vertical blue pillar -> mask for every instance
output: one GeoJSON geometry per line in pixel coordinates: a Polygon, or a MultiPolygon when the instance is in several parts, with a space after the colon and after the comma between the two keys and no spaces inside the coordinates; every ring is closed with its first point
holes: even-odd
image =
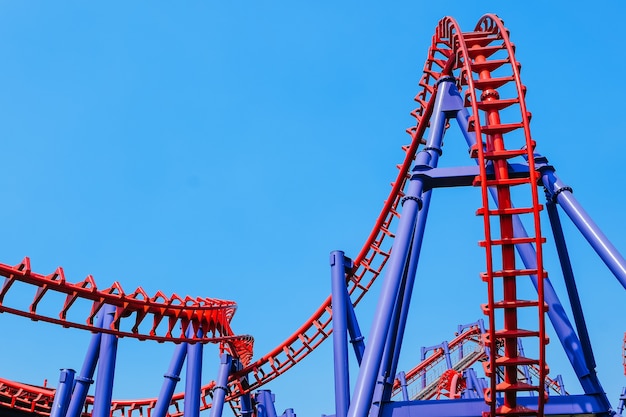
{"type": "Polygon", "coordinates": [[[174,392],[177,384],[180,380],[180,375],[187,352],[188,345],[185,341],[177,345],[166,374],[164,374],[164,380],[154,409],[152,413],[152,417],[165,417],[167,413],[174,392]]]}
{"type": "Polygon", "coordinates": [[[357,361],[358,365],[360,366],[365,348],[364,338],[361,332],[352,303],[350,301],[347,307],[348,316],[347,317],[348,332],[350,336],[350,342],[353,346],[353,348],[357,361]]]}
{"type": "Polygon", "coordinates": [[[228,380],[232,367],[232,359],[230,355],[225,353],[220,356],[220,365],[215,387],[213,389],[213,397],[211,411],[211,417],[222,417],[222,414],[226,395],[228,392],[228,380]]]}
{"type": "Polygon", "coordinates": [[[396,378],[400,381],[402,396],[403,401],[409,401],[409,396],[407,386],[406,375],[404,371],[402,371],[397,374],[396,378]]]}
{"type": "Polygon", "coordinates": [[[335,405],[336,417],[346,417],[349,406],[349,371],[347,334],[348,322],[347,315],[348,304],[350,303],[346,285],[345,274],[347,263],[352,263],[344,257],[344,252],[340,251],[333,251],[330,255],[332,290],[333,343],[335,386],[335,405]]]}
{"type": "Polygon", "coordinates": [[[69,404],[75,372],[73,369],[61,369],[60,374],[59,383],[56,390],[51,410],[50,417],[65,417],[67,409],[69,404]]]}
{"type": "MultiPolygon", "coordinates": [[[[203,345],[200,341],[189,345],[187,349],[187,358],[186,379],[184,405],[184,417],[199,417],[200,409],[201,386],[203,345]]],[[[202,330],[198,330],[198,336],[199,338],[203,336],[202,330]]]]}
{"type": "Polygon", "coordinates": [[[270,390],[261,390],[256,393],[255,397],[257,404],[257,417],[277,417],[277,415],[274,404],[274,397],[270,390]]]}
{"type": "MultiPolygon", "coordinates": [[[[387,269],[368,342],[355,386],[354,393],[348,413],[348,417],[367,417],[370,411],[376,383],[383,359],[385,346],[393,319],[395,304],[398,300],[416,226],[419,211],[423,208],[424,202],[422,198],[425,186],[419,178],[411,178],[403,202],[402,212],[397,229],[392,251],[387,264],[387,269]]],[[[446,116],[444,112],[451,109],[446,106],[456,107],[456,100],[451,106],[450,97],[456,90],[452,78],[445,77],[438,84],[430,131],[426,146],[416,157],[415,171],[436,167],[439,155],[446,121],[446,116]]]]}
{"type": "MultiPolygon", "coordinates": [[[[99,353],[98,369],[92,414],[92,417],[109,417],[110,413],[115,367],[118,340],[116,336],[112,334],[102,334],[99,353]]],[[[115,310],[114,306],[106,305],[102,307],[103,311],[103,328],[109,329],[113,321],[115,310]]]]}
{"type": "MultiPolygon", "coordinates": [[[[67,417],[80,417],[90,387],[93,382],[93,378],[99,355],[102,333],[98,332],[93,334],[79,375],[76,375],[74,379],[75,382],[69,406],[66,413],[67,417]]],[[[103,326],[105,312],[103,308],[97,316],[95,324],[96,328],[102,328],[103,326]]]]}

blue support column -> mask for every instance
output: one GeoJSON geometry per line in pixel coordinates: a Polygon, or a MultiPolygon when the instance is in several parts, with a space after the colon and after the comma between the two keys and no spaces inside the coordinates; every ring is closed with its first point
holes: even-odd
{"type": "Polygon", "coordinates": [[[552,198],[556,200],[573,222],[585,238],[625,289],[626,289],[626,261],[615,247],[611,243],[574,197],[571,188],[563,184],[556,175],[553,168],[549,166],[545,166],[541,171],[543,183],[552,198]]]}
{"type": "Polygon", "coordinates": [[[270,390],[261,390],[256,393],[255,398],[257,405],[256,404],[257,412],[257,417],[277,417],[277,415],[274,404],[274,397],[270,390]]]}
{"type": "MultiPolygon", "coordinates": [[[[368,342],[355,386],[353,398],[348,413],[348,417],[365,417],[369,414],[379,373],[381,369],[385,346],[393,317],[395,304],[399,298],[403,278],[417,222],[419,210],[423,208],[424,204],[422,197],[424,190],[424,183],[418,178],[411,178],[403,202],[402,214],[398,226],[392,252],[387,264],[387,269],[368,342]]],[[[456,105],[456,100],[451,104],[451,96],[456,90],[452,79],[445,77],[438,85],[428,141],[423,151],[416,156],[416,165],[413,171],[436,167],[441,150],[441,146],[446,119],[445,111],[451,111],[456,105]]]]}
{"type": "Polygon", "coordinates": [[[220,365],[215,387],[213,389],[213,399],[211,409],[211,417],[222,417],[226,394],[228,393],[228,380],[232,367],[232,357],[228,354],[225,353],[220,355],[220,365]]]}
{"type": "MultiPolygon", "coordinates": [[[[96,365],[98,360],[102,334],[98,332],[93,334],[79,375],[75,376],[74,381],[75,381],[70,402],[66,413],[67,417],[80,417],[82,412],[89,389],[93,381],[96,365]]],[[[97,316],[95,326],[99,328],[103,328],[104,317],[105,313],[102,310],[97,316]]]]}
{"type": "MultiPolygon", "coordinates": [[[[252,417],[254,410],[252,406],[252,400],[251,395],[249,391],[249,382],[247,374],[240,377],[239,381],[243,389],[249,392],[247,392],[239,397],[240,413],[242,417],[252,417]]],[[[240,372],[243,368],[243,366],[239,359],[233,357],[233,368],[235,372],[240,372]]]]}
{"type": "Polygon", "coordinates": [[[152,413],[152,417],[165,417],[167,413],[174,392],[177,384],[180,380],[180,375],[185,358],[187,354],[188,345],[185,341],[176,346],[174,353],[171,360],[166,374],[164,374],[164,380],[154,409],[152,413]]]}
{"type": "Polygon", "coordinates": [[[347,307],[347,318],[348,332],[350,336],[350,342],[353,346],[353,349],[359,366],[361,364],[365,348],[364,338],[361,332],[355,312],[354,307],[350,301],[347,307]]]}
{"type": "Polygon", "coordinates": [[[59,383],[55,392],[53,403],[51,408],[50,417],[65,417],[68,407],[70,399],[75,372],[73,369],[61,369],[60,374],[59,383]]]}
{"type": "Polygon", "coordinates": [[[618,415],[622,415],[623,412],[626,406],[626,387],[623,387],[622,390],[618,403],[617,412],[618,415]]]}
{"type": "MultiPolygon", "coordinates": [[[[189,345],[187,349],[187,358],[186,379],[184,405],[184,417],[199,417],[200,409],[201,384],[203,353],[203,344],[198,341],[198,342],[189,345]]],[[[197,334],[199,338],[203,336],[202,330],[198,330],[197,334]]]]}
{"type": "Polygon", "coordinates": [[[254,411],[252,405],[252,401],[251,397],[249,393],[245,394],[240,397],[241,415],[244,417],[250,417],[252,416],[254,411]]]}
{"type": "MultiPolygon", "coordinates": [[[[92,417],[110,417],[110,410],[111,406],[115,367],[118,340],[116,336],[111,334],[102,334],[99,353],[98,369],[92,414],[92,417]]],[[[113,321],[115,310],[114,306],[106,305],[102,307],[104,316],[103,323],[103,328],[109,329],[113,321]]]]}
{"type": "Polygon", "coordinates": [[[335,385],[335,405],[336,417],[346,417],[348,412],[350,396],[349,387],[349,371],[348,350],[347,333],[348,325],[347,312],[348,304],[350,304],[349,296],[346,287],[346,278],[345,276],[346,268],[350,268],[351,261],[344,256],[344,252],[340,251],[333,251],[330,255],[332,290],[333,341],[333,346],[335,385]]]}
{"type": "Polygon", "coordinates": [[[396,378],[400,381],[402,396],[403,401],[409,401],[409,396],[407,386],[406,375],[404,371],[402,371],[397,374],[396,378]]]}
{"type": "Polygon", "coordinates": [[[588,369],[595,369],[596,365],[588,332],[573,272],[558,212],[555,203],[551,200],[546,203],[547,211],[552,229],[556,247],[562,270],[577,331],[581,344],[588,369]]]}

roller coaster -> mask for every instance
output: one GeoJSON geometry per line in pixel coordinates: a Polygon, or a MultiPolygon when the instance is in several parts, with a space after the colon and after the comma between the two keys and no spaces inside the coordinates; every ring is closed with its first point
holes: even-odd
{"type": "MultiPolygon", "coordinates": [[[[407,130],[411,141],[403,148],[405,156],[382,209],[359,253],[352,259],[339,250],[330,254],[332,293],[300,328],[273,350],[255,359],[252,336],[235,334],[230,325],[236,306],[235,302],[202,297],[146,293],[141,287],[127,292],[118,281],[104,289],[90,276],[76,283],[67,279],[61,266],[50,273],[33,272],[29,257],[14,265],[0,264],[0,274],[5,278],[0,290],[0,312],[93,333],[80,372],[62,368],[58,386],[51,388],[0,379],[0,404],[3,414],[63,417],[196,416],[209,409],[212,417],[220,417],[227,403],[237,416],[277,417],[271,392],[260,388],[288,371],[333,334],[336,417],[439,415],[443,416],[609,416],[623,413],[626,391],[613,408],[595,372],[595,361],[561,224],[559,207],[569,218],[624,288],[626,284],[626,262],[573,196],[571,188],[559,179],[546,157],[538,153],[530,129],[531,114],[525,104],[525,89],[508,31],[496,15],[484,15],[472,31],[463,32],[453,18],[447,17],[438,22],[427,56],[413,114],[417,123],[407,130]],[[478,273],[488,292],[481,308],[485,318],[459,326],[452,341],[423,348],[413,370],[397,371],[432,193],[436,188],[471,187],[481,196],[476,213],[482,220],[484,235],[478,243],[485,253],[485,269],[478,273]],[[174,352],[158,398],[119,400],[112,399],[117,341],[121,337],[172,344],[174,352]],[[584,391],[576,395],[566,392],[559,376],[549,376],[546,327],[550,322],[584,391]],[[550,272],[564,280],[573,317],[573,325],[544,267],[545,211],[562,270],[550,272]],[[438,167],[445,133],[456,128],[465,140],[472,163],[458,167],[438,167]],[[384,277],[368,339],[361,332],[355,309],[382,273],[384,277]],[[208,343],[220,346],[220,370],[215,381],[201,383],[202,347],[208,343]],[[32,293],[31,302],[21,307],[10,307],[8,301],[18,290],[32,293]],[[351,343],[358,366],[358,374],[351,390],[348,351],[351,343]],[[42,313],[38,307],[49,300],[65,300],[56,306],[56,314],[42,313]],[[174,393],[185,361],[188,365],[184,392],[174,393]],[[540,186],[546,201],[540,204],[540,186]]],[[[623,348],[626,375],[626,333],[623,348]]],[[[290,408],[283,415],[296,415],[290,408]]]]}

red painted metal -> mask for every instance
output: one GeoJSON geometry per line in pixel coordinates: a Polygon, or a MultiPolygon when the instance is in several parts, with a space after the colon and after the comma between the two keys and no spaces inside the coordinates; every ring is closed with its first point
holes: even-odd
{"type": "Polygon", "coordinates": [[[465,389],[466,385],[465,380],[460,372],[453,369],[447,369],[442,375],[438,383],[436,399],[439,399],[443,396],[451,399],[455,399],[460,398],[461,392],[465,389]]]}
{"type": "MultiPolygon", "coordinates": [[[[443,75],[455,74],[471,114],[471,124],[479,143],[486,143],[486,150],[479,146],[473,151],[481,169],[476,184],[482,191],[482,206],[479,210],[485,221],[486,272],[483,276],[488,286],[489,299],[485,309],[489,319],[488,342],[494,353],[498,339],[504,342],[504,360],[493,355],[489,368],[490,372],[500,365],[505,369],[505,385],[495,383],[495,372],[491,372],[491,400],[498,391],[504,393],[506,407],[497,409],[493,400],[491,415],[541,415],[547,370],[543,353],[546,344],[543,293],[542,242],[539,225],[539,206],[536,187],[531,187],[531,205],[524,209],[513,209],[510,201],[511,188],[538,182],[533,157],[534,142],[530,138],[529,124],[530,116],[524,105],[525,88],[521,83],[513,46],[501,21],[495,15],[485,15],[472,32],[463,33],[452,18],[443,18],[437,26],[420,81],[421,91],[414,97],[418,107],[411,113],[417,120],[416,126],[407,129],[412,141],[403,148],[406,154],[390,192],[368,238],[355,258],[353,270],[349,277],[348,288],[355,306],[363,298],[379,275],[389,257],[394,236],[391,231],[398,216],[397,206],[402,196],[409,169],[429,123],[436,81],[443,75]],[[513,252],[514,237],[511,216],[513,210],[518,214],[525,212],[533,220],[538,269],[533,271],[518,269],[513,252]],[[516,403],[517,392],[528,389],[517,383],[517,364],[536,364],[540,375],[538,379],[539,405],[536,411],[520,410],[516,403]],[[539,282],[538,299],[531,301],[517,300],[517,284],[521,276],[536,273],[539,282]],[[507,178],[506,160],[523,155],[528,159],[531,176],[525,181],[507,178]],[[527,361],[517,355],[517,338],[531,336],[539,340],[538,358],[527,361]],[[537,308],[538,329],[526,333],[518,328],[517,308],[537,308]],[[488,187],[496,187],[499,203],[494,209],[489,207],[488,187]],[[525,148],[511,147],[510,138],[521,134],[525,148]],[[489,161],[495,165],[496,178],[488,178],[485,165],[489,161]],[[496,312],[502,312],[504,330],[496,330],[496,312]],[[502,114],[515,110],[519,118],[513,121],[504,120],[502,114]],[[503,282],[502,300],[496,301],[496,281],[503,282]],[[499,236],[493,236],[490,223],[495,220],[498,224],[499,236]],[[500,269],[493,264],[499,256],[503,262],[500,269]],[[502,93],[511,87],[515,93],[507,97],[502,93]]],[[[230,400],[235,399],[244,392],[255,390],[287,371],[328,338],[331,333],[331,301],[328,297],[306,322],[281,344],[255,361],[251,361],[252,337],[234,335],[229,325],[235,303],[205,298],[166,296],[160,292],[150,297],[140,288],[127,295],[117,282],[105,290],[98,289],[92,277],[75,284],[66,282],[61,268],[46,277],[30,272],[30,263],[26,260],[16,267],[0,265],[0,275],[7,277],[0,291],[0,310],[69,327],[93,330],[92,319],[103,303],[117,306],[114,325],[105,331],[123,337],[162,341],[184,341],[183,333],[178,337],[171,334],[175,326],[204,326],[211,335],[200,341],[220,343],[248,366],[230,378],[230,400]],[[2,305],[2,300],[16,280],[38,287],[31,304],[22,309],[10,308],[2,305]],[[66,297],[64,305],[59,307],[59,318],[37,313],[37,305],[50,292],[64,293],[66,297]],[[78,298],[91,303],[91,311],[83,315],[85,322],[70,321],[67,314],[78,298]],[[250,385],[244,388],[239,382],[243,375],[249,375],[250,385]],[[157,334],[162,321],[166,329],[163,334],[157,334]],[[152,324],[143,324],[148,316],[152,324]]],[[[0,381],[0,404],[42,414],[49,413],[53,390],[4,381],[0,381]]],[[[149,415],[156,399],[114,401],[113,408],[120,416],[149,415]]],[[[201,410],[209,408],[211,383],[202,388],[201,410]]],[[[172,402],[173,416],[180,416],[182,394],[176,394],[172,402]]]]}

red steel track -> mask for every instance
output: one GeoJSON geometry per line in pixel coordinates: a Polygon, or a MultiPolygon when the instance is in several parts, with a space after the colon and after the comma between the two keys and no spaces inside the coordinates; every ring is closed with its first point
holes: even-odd
{"type": "MultiPolygon", "coordinates": [[[[516,305],[515,284],[519,275],[537,274],[542,287],[541,238],[538,221],[539,206],[535,186],[528,209],[515,209],[510,204],[510,188],[522,184],[519,179],[507,179],[506,159],[523,156],[528,158],[531,175],[523,184],[537,184],[533,161],[534,142],[530,139],[529,126],[530,115],[526,110],[524,102],[525,89],[519,78],[519,66],[514,57],[514,48],[500,19],[494,15],[484,15],[472,32],[463,33],[453,18],[445,17],[437,26],[419,84],[421,90],[416,96],[417,108],[411,113],[416,119],[416,125],[407,129],[412,141],[403,148],[406,154],[390,192],[369,236],[355,259],[348,286],[354,305],[358,304],[378,277],[389,257],[394,236],[392,228],[399,215],[397,210],[412,162],[428,128],[437,80],[443,75],[455,75],[460,92],[465,93],[465,104],[470,113],[470,128],[485,147],[477,146],[473,155],[479,162],[481,173],[475,184],[483,192],[483,206],[478,213],[485,217],[485,240],[482,244],[487,252],[487,272],[482,275],[489,285],[489,303],[484,309],[490,320],[487,341],[495,347],[496,339],[504,339],[508,387],[492,386],[492,391],[503,391],[511,409],[515,408],[516,392],[521,389],[515,380],[515,366],[522,361],[512,349],[518,337],[538,336],[541,357],[532,363],[538,366],[545,382],[543,304],[541,292],[538,300],[516,305]],[[537,246],[539,268],[535,271],[521,270],[514,265],[513,245],[518,242],[512,235],[511,216],[526,213],[533,217],[535,237],[528,240],[537,246]],[[529,332],[517,328],[516,308],[530,306],[539,310],[539,331],[529,332]],[[505,282],[503,300],[495,302],[492,282],[498,279],[505,282]],[[499,199],[499,206],[490,210],[487,195],[487,187],[496,187],[499,199]],[[496,332],[495,311],[506,305],[503,331],[496,332]],[[494,248],[500,248],[503,266],[500,271],[492,266],[494,248]],[[491,238],[490,218],[500,223],[500,238],[491,238]],[[504,136],[519,138],[515,150],[505,149],[504,136]],[[488,160],[495,166],[496,178],[488,178],[484,168],[488,160]],[[511,109],[517,109],[515,121],[501,121],[511,113],[511,109]]],[[[255,390],[281,375],[309,354],[331,335],[331,297],[327,298],[306,322],[275,349],[252,362],[252,337],[234,335],[229,324],[236,307],[233,302],[197,297],[166,296],[160,292],[150,297],[140,288],[127,295],[117,282],[107,289],[99,289],[91,276],[78,283],[67,282],[61,268],[48,276],[31,272],[29,261],[25,260],[17,266],[0,265],[0,274],[6,278],[0,292],[0,311],[71,327],[94,331],[93,317],[105,303],[117,308],[112,328],[102,330],[123,337],[161,341],[198,341],[183,337],[187,326],[201,327],[207,335],[199,341],[218,343],[243,363],[244,369],[230,378],[230,400],[235,399],[245,391],[255,390]],[[4,300],[16,280],[32,286],[36,292],[31,304],[22,308],[11,308],[4,305],[4,300]],[[58,318],[37,312],[38,303],[49,293],[63,293],[66,301],[58,310],[58,318]],[[92,303],[89,313],[71,310],[77,299],[92,303]],[[249,376],[249,386],[245,388],[239,383],[243,375],[249,376]],[[177,328],[183,328],[178,337],[172,333],[177,328]]],[[[54,390],[0,380],[0,405],[44,415],[50,412],[54,390]]],[[[149,415],[157,399],[113,401],[112,409],[117,416],[149,415]]],[[[212,382],[202,388],[201,410],[210,408],[212,382]]],[[[182,393],[175,395],[169,412],[174,416],[181,415],[182,393]]],[[[90,413],[91,398],[85,410],[90,413]]],[[[544,388],[538,388],[542,397],[544,388]]]]}

